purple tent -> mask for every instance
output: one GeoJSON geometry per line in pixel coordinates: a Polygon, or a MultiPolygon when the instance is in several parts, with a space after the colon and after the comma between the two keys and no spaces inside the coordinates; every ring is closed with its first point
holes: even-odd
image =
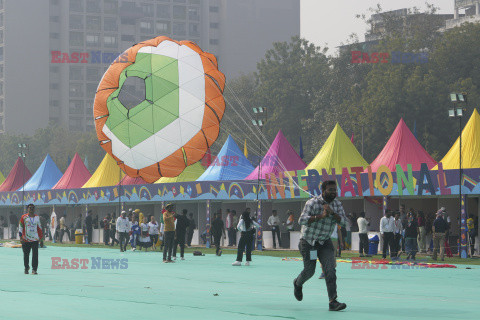
{"type": "MultiPolygon", "coordinates": [[[[266,174],[282,172],[286,171],[301,170],[305,169],[306,165],[287,140],[280,129],[279,131],[265,156],[261,162],[261,179],[264,179],[266,174]]],[[[258,167],[244,180],[257,180],[259,167],[258,167]]]]}

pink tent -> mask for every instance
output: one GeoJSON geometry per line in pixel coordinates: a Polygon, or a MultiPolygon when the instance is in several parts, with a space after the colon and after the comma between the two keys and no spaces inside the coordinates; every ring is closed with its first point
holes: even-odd
{"type": "MultiPolygon", "coordinates": [[[[301,170],[305,169],[306,165],[287,140],[280,129],[279,131],[265,156],[261,162],[261,179],[265,178],[266,174],[275,173],[293,170],[301,170]]],[[[258,178],[258,174],[259,166],[252,173],[245,178],[245,180],[254,180],[258,178]]]]}
{"type": "Polygon", "coordinates": [[[412,171],[419,171],[421,163],[426,163],[429,169],[433,168],[437,163],[425,150],[420,144],[401,118],[393,133],[383,149],[374,161],[370,165],[373,172],[376,172],[380,165],[386,165],[392,172],[396,171],[396,164],[400,164],[403,170],[407,170],[407,164],[412,164],[412,171]]]}
{"type": "Polygon", "coordinates": [[[149,184],[140,177],[131,177],[127,175],[126,174],[122,180],[121,180],[120,184],[123,185],[134,185],[145,184],[149,184]]]}
{"type": "Polygon", "coordinates": [[[22,186],[30,179],[32,175],[29,170],[24,164],[24,163],[19,156],[12,169],[4,182],[0,186],[0,192],[15,191],[22,186]]]}
{"type": "Polygon", "coordinates": [[[91,175],[90,173],[84,164],[78,153],[76,153],[69,166],[63,175],[60,179],[55,185],[52,189],[71,189],[80,188],[90,179],[91,175]]]}

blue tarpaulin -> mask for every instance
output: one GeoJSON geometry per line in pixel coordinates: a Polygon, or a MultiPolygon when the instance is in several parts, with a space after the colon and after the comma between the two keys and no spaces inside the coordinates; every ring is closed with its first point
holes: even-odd
{"type": "Polygon", "coordinates": [[[40,166],[30,179],[25,183],[24,187],[25,188],[21,187],[17,190],[19,191],[26,190],[24,191],[45,190],[49,190],[59,181],[62,176],[61,172],[58,168],[48,153],[44,160],[40,166]]]}
{"type": "Polygon", "coordinates": [[[198,181],[212,181],[235,180],[242,180],[248,176],[254,169],[252,165],[238,146],[230,135],[216,157],[213,157],[211,164],[197,180],[198,181]]]}

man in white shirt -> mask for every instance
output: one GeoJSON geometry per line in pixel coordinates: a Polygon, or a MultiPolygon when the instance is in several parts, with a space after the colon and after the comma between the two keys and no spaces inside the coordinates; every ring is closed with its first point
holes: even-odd
{"type": "Polygon", "coordinates": [[[273,210],[271,215],[268,220],[267,223],[271,228],[272,230],[273,248],[276,249],[276,242],[275,235],[277,235],[279,245],[281,248],[280,232],[280,228],[279,228],[281,221],[280,223],[280,219],[277,215],[277,211],[275,210],[273,210]]]}
{"type": "Polygon", "coordinates": [[[387,209],[385,213],[385,216],[381,218],[380,223],[380,232],[382,237],[383,243],[383,252],[382,256],[385,260],[386,256],[387,248],[388,246],[390,251],[390,256],[393,257],[394,249],[393,245],[394,231],[394,219],[392,216],[392,211],[388,209],[387,209]]]}
{"type": "Polygon", "coordinates": [[[33,204],[29,204],[27,207],[27,213],[22,216],[19,223],[19,235],[24,255],[24,265],[25,269],[24,273],[27,274],[29,273],[29,261],[30,251],[32,251],[32,274],[37,275],[38,259],[38,248],[39,240],[43,238],[43,235],[40,220],[38,215],[35,215],[35,208],[33,204]]]}
{"type": "Polygon", "coordinates": [[[129,239],[130,226],[130,222],[129,221],[126,217],[126,211],[121,211],[121,215],[118,218],[116,222],[116,229],[119,234],[120,242],[119,241],[120,247],[120,251],[122,252],[126,251],[126,247],[129,239]]]}
{"type": "Polygon", "coordinates": [[[368,227],[370,223],[369,222],[365,217],[365,212],[360,212],[360,216],[357,220],[357,222],[359,230],[359,249],[360,257],[364,257],[364,255],[367,257],[371,257],[368,253],[368,227]]]}

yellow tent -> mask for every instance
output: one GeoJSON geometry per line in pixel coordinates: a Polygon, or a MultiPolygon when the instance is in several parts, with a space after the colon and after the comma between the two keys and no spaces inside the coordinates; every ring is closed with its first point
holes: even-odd
{"type": "Polygon", "coordinates": [[[365,168],[368,164],[355,147],[338,123],[337,123],[335,127],[319,152],[312,161],[308,165],[305,170],[307,172],[312,169],[316,170],[322,175],[322,169],[326,169],[328,174],[332,174],[331,169],[335,168],[337,174],[342,174],[342,167],[348,167],[350,172],[350,167],[357,167],[361,166],[365,168]]]}
{"type": "Polygon", "coordinates": [[[125,175],[123,171],[121,171],[115,160],[107,153],[102,161],[94,173],[88,181],[84,184],[82,188],[91,188],[98,187],[113,186],[118,184],[125,175]]]}
{"type": "Polygon", "coordinates": [[[203,174],[205,170],[201,164],[202,163],[198,162],[196,163],[185,168],[185,169],[179,176],[171,178],[166,177],[162,177],[154,183],[171,183],[180,182],[191,181],[195,181],[203,174]]]}
{"type": "MultiPolygon", "coordinates": [[[[462,168],[480,168],[480,116],[477,110],[475,108],[468,122],[465,126],[462,132],[462,168]]],[[[459,137],[448,152],[440,162],[442,163],[444,169],[459,169],[459,137]]],[[[439,166],[435,166],[432,170],[437,170],[439,166]]]]}
{"type": "Polygon", "coordinates": [[[4,182],[6,178],[4,176],[0,171],[0,185],[4,182]]]}

